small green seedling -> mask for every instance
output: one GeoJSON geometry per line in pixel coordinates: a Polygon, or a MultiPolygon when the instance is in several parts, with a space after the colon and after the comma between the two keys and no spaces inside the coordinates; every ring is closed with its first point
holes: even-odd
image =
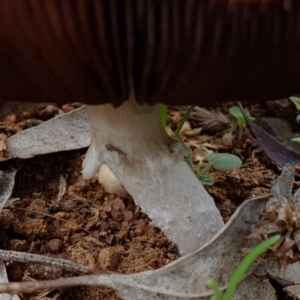
{"type": "Polygon", "coordinates": [[[215,153],[217,154],[212,154],[205,156],[205,160],[209,163],[209,166],[211,166],[218,170],[225,171],[236,169],[241,167],[242,163],[241,159],[237,156],[232,154],[224,153],[215,153]]]}
{"type": "MultiPolygon", "coordinates": [[[[235,106],[232,106],[229,110],[229,112],[236,120],[238,124],[238,125],[242,127],[245,123],[245,120],[239,107],[235,106]]],[[[245,110],[245,111],[247,115],[251,121],[255,121],[255,118],[250,115],[249,111],[245,110]]]]}
{"type": "Polygon", "coordinates": [[[214,292],[214,296],[210,300],[231,300],[233,295],[236,290],[238,284],[242,279],[245,274],[249,268],[259,256],[260,256],[271,247],[277,243],[278,243],[281,237],[280,235],[276,235],[262,242],[251,251],[242,261],[232,276],[230,280],[227,288],[224,294],[222,294],[221,289],[215,281],[209,281],[207,284],[210,289],[214,292]]]}
{"type": "Polygon", "coordinates": [[[289,100],[293,102],[295,105],[297,110],[300,111],[300,98],[298,97],[289,97],[289,100]]]}
{"type": "MultiPolygon", "coordinates": [[[[187,163],[196,176],[201,182],[204,185],[212,185],[215,183],[208,177],[210,176],[203,176],[199,175],[197,170],[195,168],[192,161],[192,152],[190,148],[182,142],[179,138],[179,134],[185,122],[186,122],[194,108],[194,106],[191,106],[187,111],[183,117],[179,125],[178,126],[174,136],[172,136],[173,139],[181,143],[183,148],[187,151],[188,154],[185,158],[186,163],[187,163]]],[[[160,104],[159,107],[161,121],[164,128],[167,126],[167,106],[163,104],[160,104]]]]}
{"type": "MultiPolygon", "coordinates": [[[[210,186],[214,185],[214,181],[206,174],[212,166],[216,169],[225,171],[234,169],[239,168],[242,164],[242,162],[237,156],[225,153],[213,154],[206,156],[205,158],[209,163],[200,173],[194,166],[192,160],[192,152],[190,148],[182,142],[179,138],[179,134],[184,124],[187,120],[194,109],[194,106],[191,106],[186,112],[177,128],[176,132],[172,138],[177,141],[181,143],[183,147],[187,152],[188,154],[185,158],[186,162],[199,180],[201,181],[202,185],[206,186],[210,186]]],[[[163,126],[166,127],[167,119],[167,106],[161,103],[159,107],[160,111],[160,115],[163,126]]]]}
{"type": "Polygon", "coordinates": [[[296,143],[300,144],[300,137],[295,137],[297,138],[292,138],[291,141],[296,143]]]}
{"type": "Polygon", "coordinates": [[[184,124],[190,116],[191,112],[194,110],[195,106],[190,106],[189,108],[183,117],[174,135],[175,137],[179,137],[179,134],[184,124]]]}
{"type": "Polygon", "coordinates": [[[236,169],[241,167],[242,163],[241,159],[238,157],[234,155],[225,153],[218,153],[214,154],[207,155],[204,159],[209,163],[199,172],[194,174],[196,174],[196,175],[203,185],[211,186],[215,183],[214,182],[207,174],[211,167],[215,168],[216,170],[225,171],[236,169]]]}
{"type": "Polygon", "coordinates": [[[203,174],[200,174],[198,170],[194,167],[192,160],[192,153],[191,149],[182,142],[179,138],[179,134],[184,124],[189,117],[191,113],[194,109],[194,106],[191,106],[187,111],[181,121],[173,137],[172,138],[176,140],[181,142],[183,147],[188,153],[188,154],[185,159],[186,162],[189,166],[196,176],[204,186],[210,186],[214,185],[214,181],[207,175],[203,174]]]}
{"type": "Polygon", "coordinates": [[[159,109],[160,117],[162,124],[164,128],[167,126],[167,116],[168,110],[167,105],[163,104],[160,103],[159,105],[159,109]]]}

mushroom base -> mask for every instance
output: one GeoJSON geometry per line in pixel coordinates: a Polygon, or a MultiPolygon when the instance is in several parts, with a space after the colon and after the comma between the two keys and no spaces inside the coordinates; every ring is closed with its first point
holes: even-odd
{"type": "Polygon", "coordinates": [[[214,202],[189,167],[183,160],[185,152],[180,143],[175,141],[168,136],[161,124],[158,106],[140,106],[133,99],[116,109],[112,105],[86,106],[92,131],[92,142],[83,164],[83,175],[87,178],[93,176],[102,164],[106,163],[135,201],[153,221],[178,247],[180,255],[185,255],[200,247],[211,239],[214,234],[224,225],[219,212],[214,202]]]}

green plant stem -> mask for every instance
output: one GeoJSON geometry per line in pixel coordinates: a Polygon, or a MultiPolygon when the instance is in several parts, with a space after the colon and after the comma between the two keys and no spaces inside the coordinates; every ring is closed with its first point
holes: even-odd
{"type": "Polygon", "coordinates": [[[280,239],[280,235],[276,235],[262,242],[249,253],[242,261],[232,276],[229,282],[228,287],[222,299],[223,300],[230,300],[232,297],[234,293],[239,282],[247,271],[248,269],[255,260],[261,255],[270,247],[277,243],[280,239]]]}
{"type": "Polygon", "coordinates": [[[190,106],[189,108],[183,117],[174,135],[175,137],[179,137],[179,134],[185,122],[186,122],[190,115],[193,110],[194,110],[195,106],[190,106]]]}
{"type": "Polygon", "coordinates": [[[215,281],[209,280],[211,281],[208,281],[207,285],[214,293],[213,299],[212,297],[211,300],[222,300],[222,292],[221,292],[219,287],[217,283],[215,281]]]}
{"type": "Polygon", "coordinates": [[[167,126],[167,117],[168,109],[167,105],[163,104],[159,104],[159,109],[161,121],[164,128],[167,126]]]}
{"type": "Polygon", "coordinates": [[[211,167],[212,169],[212,164],[211,163],[207,163],[207,164],[204,168],[199,171],[199,175],[202,175],[200,176],[205,175],[210,171],[211,167]]]}

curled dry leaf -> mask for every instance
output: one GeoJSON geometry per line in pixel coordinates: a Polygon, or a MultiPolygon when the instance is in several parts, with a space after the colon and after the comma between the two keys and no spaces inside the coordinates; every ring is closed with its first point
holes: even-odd
{"type": "MultiPolygon", "coordinates": [[[[16,172],[15,171],[7,172],[7,173],[0,171],[0,213],[11,195],[14,186],[15,176],[16,172]]],[[[8,280],[6,270],[4,263],[1,259],[0,262],[0,282],[4,283],[9,281],[8,280]]],[[[20,300],[18,296],[14,295],[13,296],[3,293],[5,294],[0,294],[0,300],[20,300]]]]}
{"type": "Polygon", "coordinates": [[[288,163],[300,163],[300,154],[294,151],[287,148],[281,143],[274,138],[261,128],[252,122],[250,120],[245,111],[239,102],[239,106],[241,111],[248,126],[260,145],[264,150],[270,159],[272,159],[277,165],[281,166],[288,163]]]}
{"type": "Polygon", "coordinates": [[[39,125],[23,131],[14,135],[7,140],[7,153],[6,157],[0,157],[0,161],[4,161],[15,157],[25,159],[38,155],[56,152],[83,148],[88,147],[91,141],[90,132],[85,107],[81,107],[68,113],[55,117],[52,119],[39,125]]]}
{"type": "Polygon", "coordinates": [[[299,205],[300,199],[300,188],[292,195],[292,189],[294,177],[294,164],[288,164],[283,166],[281,175],[276,181],[271,190],[272,196],[263,211],[260,215],[259,220],[254,231],[250,236],[250,238],[262,239],[271,235],[275,232],[282,234],[282,240],[276,245],[266,254],[269,258],[260,270],[258,275],[267,275],[279,283],[287,294],[294,299],[300,299],[300,250],[299,246],[300,242],[299,235],[300,220],[299,215],[300,209],[299,205]],[[275,257],[277,264],[270,260],[270,256],[275,257]]]}
{"type": "Polygon", "coordinates": [[[300,299],[300,285],[293,285],[295,286],[290,286],[284,289],[283,289],[287,294],[295,299],[300,299]]]}
{"type": "MultiPolygon", "coordinates": [[[[197,251],[181,258],[167,266],[157,270],[149,271],[131,275],[120,275],[116,274],[83,276],[51,281],[19,283],[4,284],[0,285],[0,291],[5,292],[21,292],[78,285],[104,285],[115,289],[122,295],[125,300],[132,300],[145,299],[149,300],[200,299],[210,300],[212,294],[206,285],[209,279],[214,279],[224,289],[234,271],[240,263],[241,259],[240,252],[241,248],[253,246],[253,241],[243,238],[250,234],[253,226],[250,224],[263,209],[268,200],[268,196],[246,201],[242,204],[229,221],[213,239],[203,247],[197,251]]],[[[268,281],[256,279],[250,274],[244,278],[237,290],[234,299],[237,300],[244,300],[246,295],[250,299],[261,299],[276,300],[275,293],[268,281]]],[[[255,270],[256,264],[251,267],[255,270]]]]}
{"type": "Polygon", "coordinates": [[[269,238],[269,237],[279,233],[282,237],[281,241],[273,247],[266,255],[270,255],[274,256],[280,264],[286,265],[293,262],[300,261],[300,204],[299,206],[300,198],[300,192],[299,188],[293,196],[292,193],[292,189],[294,174],[294,165],[288,164],[283,166],[281,175],[274,184],[271,190],[272,197],[271,197],[262,213],[260,215],[254,231],[249,236],[250,239],[255,239],[260,241],[269,238]]]}
{"type": "MultiPolygon", "coordinates": [[[[3,261],[1,259],[0,264],[0,282],[4,283],[9,281],[8,280],[6,270],[6,268],[3,261]]],[[[0,300],[20,300],[20,298],[16,295],[12,295],[5,293],[1,293],[0,296],[0,300]]]]}

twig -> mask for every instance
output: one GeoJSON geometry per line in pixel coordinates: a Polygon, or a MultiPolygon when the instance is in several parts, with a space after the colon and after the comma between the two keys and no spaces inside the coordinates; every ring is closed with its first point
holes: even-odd
{"type": "Polygon", "coordinates": [[[4,260],[5,261],[15,261],[25,263],[31,262],[34,263],[39,263],[45,265],[47,265],[65,270],[66,271],[72,272],[80,274],[84,274],[89,272],[91,271],[90,267],[67,260],[63,259],[55,258],[47,256],[28,253],[22,252],[2,250],[0,248],[0,259],[4,260]]]}

